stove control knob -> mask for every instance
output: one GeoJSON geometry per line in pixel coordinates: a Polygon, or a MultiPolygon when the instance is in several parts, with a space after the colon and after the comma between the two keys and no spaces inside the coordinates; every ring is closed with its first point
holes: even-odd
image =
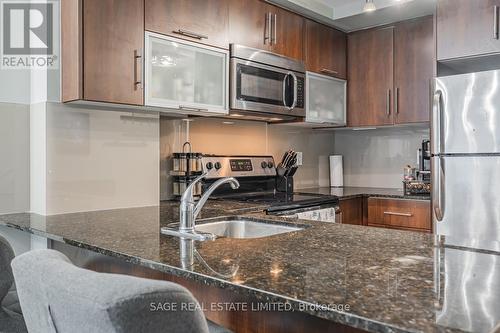
{"type": "Polygon", "coordinates": [[[269,168],[273,168],[274,167],[274,163],[272,161],[268,161],[270,162],[267,162],[267,167],[269,168]]]}
{"type": "Polygon", "coordinates": [[[209,171],[210,170],[213,168],[213,163],[212,162],[208,162],[206,165],[206,167],[209,171]]]}
{"type": "Polygon", "coordinates": [[[263,161],[262,163],[261,161],[261,166],[263,169],[267,168],[267,162],[263,161]]]}
{"type": "Polygon", "coordinates": [[[216,162],[214,165],[215,169],[218,170],[222,167],[220,162],[216,162]]]}

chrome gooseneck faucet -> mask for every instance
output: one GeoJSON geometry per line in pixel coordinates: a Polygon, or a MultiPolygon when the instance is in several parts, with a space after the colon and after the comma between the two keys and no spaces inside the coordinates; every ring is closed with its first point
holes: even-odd
{"type": "Polygon", "coordinates": [[[214,182],[202,196],[197,203],[196,201],[195,203],[193,194],[196,184],[206,177],[206,173],[194,179],[184,192],[181,198],[180,209],[180,221],[178,230],[167,229],[163,229],[162,232],[173,235],[198,240],[202,240],[215,239],[215,235],[208,233],[200,233],[195,231],[195,221],[201,210],[211,194],[220,186],[224,184],[229,183],[233,189],[239,188],[239,182],[233,177],[222,178],[214,182]]]}

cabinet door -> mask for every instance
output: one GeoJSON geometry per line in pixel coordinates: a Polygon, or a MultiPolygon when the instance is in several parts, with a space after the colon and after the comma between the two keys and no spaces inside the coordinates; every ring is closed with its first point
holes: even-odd
{"type": "Polygon", "coordinates": [[[403,229],[418,230],[430,232],[431,230],[431,220],[430,201],[420,200],[404,200],[396,199],[374,198],[368,198],[368,224],[375,226],[383,226],[392,228],[403,229]]]}
{"type": "Polygon", "coordinates": [[[224,48],[228,49],[229,17],[229,9],[228,0],[145,0],[145,28],[150,31],[165,34],[224,48]]]}
{"type": "Polygon", "coordinates": [[[151,33],[146,33],[146,105],[184,110],[189,113],[206,112],[212,112],[226,114],[228,110],[228,95],[227,88],[228,66],[228,51],[151,33]]]}
{"type": "Polygon", "coordinates": [[[495,16],[499,14],[495,6],[500,6],[500,0],[439,0],[437,3],[437,56],[438,60],[443,60],[455,58],[474,56],[491,53],[500,52],[500,42],[498,32],[498,22],[495,22],[495,16]]]}
{"type": "Polygon", "coordinates": [[[430,118],[430,91],[431,83],[435,70],[434,50],[433,25],[433,16],[403,22],[396,25],[395,32],[395,80],[394,105],[395,123],[401,124],[403,123],[428,122],[430,118]]]}
{"type": "Polygon", "coordinates": [[[310,72],[306,72],[306,79],[307,98],[306,103],[306,122],[313,123],[326,123],[341,126],[345,126],[346,122],[346,81],[310,72]]]}
{"type": "Polygon", "coordinates": [[[231,0],[229,12],[230,43],[233,43],[255,48],[267,50],[270,48],[271,26],[271,18],[270,14],[273,7],[262,1],[256,0],[231,0]]]}
{"type": "Polygon", "coordinates": [[[298,15],[277,7],[271,6],[271,13],[272,17],[271,22],[272,25],[271,30],[271,46],[270,50],[275,53],[299,60],[304,60],[303,51],[304,46],[303,41],[304,18],[298,15]]]}
{"type": "Polygon", "coordinates": [[[376,29],[358,32],[348,35],[348,126],[366,126],[389,125],[393,123],[392,101],[393,89],[393,27],[376,29]]]}
{"type": "Polygon", "coordinates": [[[83,79],[84,85],[83,91],[85,100],[104,102],[143,105],[143,90],[141,81],[142,53],[144,42],[144,0],[84,0],[83,5],[83,71],[84,75],[83,79]]]}
{"type": "Polygon", "coordinates": [[[346,224],[363,225],[363,198],[352,198],[354,199],[339,200],[339,205],[341,212],[341,223],[346,224]]]}
{"type": "Polygon", "coordinates": [[[346,64],[347,56],[346,54],[347,40],[346,34],[342,32],[310,20],[306,20],[305,53],[305,61],[307,70],[333,76],[339,78],[346,79],[346,64]]]}

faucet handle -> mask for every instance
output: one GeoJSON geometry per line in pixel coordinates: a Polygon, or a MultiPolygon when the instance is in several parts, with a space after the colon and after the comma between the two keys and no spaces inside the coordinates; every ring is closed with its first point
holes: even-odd
{"type": "Polygon", "coordinates": [[[202,180],[206,177],[208,172],[205,172],[203,173],[192,181],[186,189],[182,195],[181,200],[181,202],[193,202],[194,200],[193,191],[194,193],[194,188],[198,182],[202,180]]]}

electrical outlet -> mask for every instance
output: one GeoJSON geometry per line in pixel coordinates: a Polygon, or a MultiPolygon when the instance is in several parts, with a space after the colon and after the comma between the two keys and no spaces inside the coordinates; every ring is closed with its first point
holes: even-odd
{"type": "Polygon", "coordinates": [[[296,165],[299,166],[303,165],[303,153],[301,152],[296,152],[297,156],[297,161],[296,165]]]}

